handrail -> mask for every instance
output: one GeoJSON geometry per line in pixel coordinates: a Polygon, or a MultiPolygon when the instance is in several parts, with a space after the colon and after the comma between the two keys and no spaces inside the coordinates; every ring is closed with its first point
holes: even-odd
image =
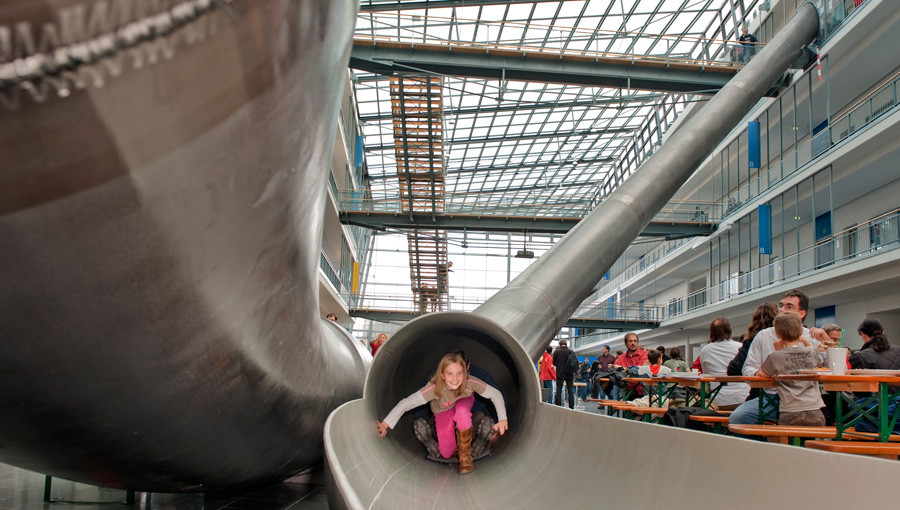
{"type": "MultiPolygon", "coordinates": [[[[573,319],[657,321],[663,317],[663,306],[643,303],[611,303],[604,300],[583,302],[572,315],[573,319]]],[[[345,292],[341,294],[347,302],[354,303],[353,309],[360,311],[383,311],[416,312],[416,301],[412,295],[400,294],[357,293],[345,292]]],[[[455,311],[471,311],[482,304],[484,300],[461,298],[450,296],[447,310],[455,311]]]]}
{"type": "Polygon", "coordinates": [[[900,83],[900,73],[896,73],[883,85],[869,94],[843,115],[837,118],[827,127],[790,152],[777,163],[771,166],[750,181],[722,199],[724,211],[723,217],[727,217],[734,213],[750,200],[777,185],[800,170],[807,164],[859,131],[864,127],[873,124],[885,114],[895,109],[900,102],[898,98],[898,83],[900,83]]]}
{"type": "MultiPolygon", "coordinates": [[[[573,196],[548,197],[541,203],[536,203],[533,192],[523,191],[507,193],[500,190],[496,192],[446,192],[443,215],[518,216],[533,217],[582,218],[593,209],[592,200],[573,196]]],[[[337,196],[341,212],[377,212],[398,213],[405,212],[399,191],[338,189],[337,196]]],[[[654,218],[655,221],[674,222],[718,222],[722,217],[721,203],[685,200],[674,200],[654,218]]]]}
{"type": "Polygon", "coordinates": [[[900,247],[900,207],[862,224],[851,227],[778,260],[749,272],[732,277],[725,281],[674,299],[666,307],[663,320],[673,318],[696,309],[720,303],[735,296],[758,290],[764,287],[785,281],[834,264],[856,258],[861,258],[900,247]],[[688,307],[683,306],[686,300],[688,307]]]}
{"type": "Polygon", "coordinates": [[[340,293],[342,290],[346,290],[339,277],[337,272],[334,268],[324,251],[320,251],[320,262],[319,266],[323,273],[332,285],[335,290],[340,293]]]}
{"type": "MultiPolygon", "coordinates": [[[[716,203],[716,210],[721,211],[719,218],[726,218],[738,211],[747,203],[798,172],[805,165],[857,132],[864,127],[873,123],[898,106],[898,87],[900,87],[900,71],[891,77],[889,81],[860,100],[848,111],[837,119],[829,126],[783,158],[779,163],[763,172],[733,193],[716,203]],[[838,130],[838,137],[832,137],[832,130],[838,130]],[[800,163],[799,154],[802,150],[804,162],[800,163]],[[785,174],[786,165],[790,165],[792,169],[785,174]],[[780,170],[778,175],[774,175],[776,168],[780,170]]],[[[636,275],[632,269],[642,262],[637,261],[604,286],[601,295],[608,292],[636,275]]],[[[644,262],[648,270],[651,265],[644,262]]]]}

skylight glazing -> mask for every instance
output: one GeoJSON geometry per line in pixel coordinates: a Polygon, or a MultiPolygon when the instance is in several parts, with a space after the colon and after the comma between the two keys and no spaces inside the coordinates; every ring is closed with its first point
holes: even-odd
{"type": "MultiPolygon", "coordinates": [[[[646,90],[495,79],[481,79],[446,75],[442,77],[445,208],[446,212],[543,216],[586,214],[595,203],[626,179],[659,144],[663,134],[693,97],[682,94],[646,90]]],[[[734,43],[744,21],[758,13],[762,0],[560,0],[544,2],[480,0],[362,0],[354,37],[359,39],[433,45],[450,44],[572,55],[607,55],[716,64],[728,61],[728,43],[734,43]]],[[[468,309],[487,298],[528,266],[533,260],[509,258],[525,244],[522,233],[498,234],[447,232],[454,268],[450,280],[451,309],[468,309]]],[[[389,77],[354,70],[354,83],[372,199],[390,201],[399,196],[389,77]]],[[[396,258],[406,241],[387,233],[376,237],[376,258],[370,271],[365,294],[408,294],[406,260],[396,258]]],[[[548,249],[557,236],[539,236],[548,249]]],[[[525,233],[530,251],[536,239],[532,233],[525,233]]]]}
{"type": "MultiPolygon", "coordinates": [[[[570,200],[601,196],[604,182],[617,183],[631,171],[620,164],[629,148],[641,153],[648,149],[634,146],[655,142],[641,140],[640,131],[657,116],[665,114],[662,107],[672,94],[640,90],[444,76],[444,103],[446,190],[449,210],[513,203],[556,207],[570,200]]],[[[553,52],[557,51],[708,60],[725,58],[724,41],[734,41],[740,19],[756,9],[757,0],[582,0],[541,2],[455,1],[445,0],[413,1],[362,0],[355,38],[436,44],[476,44],[553,52]]],[[[356,93],[372,190],[387,197],[398,190],[388,77],[361,72],[356,74],[356,93]]]]}

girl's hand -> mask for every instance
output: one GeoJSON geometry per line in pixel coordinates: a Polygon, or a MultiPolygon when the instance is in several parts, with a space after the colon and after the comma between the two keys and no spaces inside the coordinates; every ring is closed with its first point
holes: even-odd
{"type": "Polygon", "coordinates": [[[387,424],[383,422],[376,420],[376,427],[381,437],[385,437],[389,428],[387,424]]]}
{"type": "Polygon", "coordinates": [[[508,427],[508,421],[506,420],[502,420],[495,424],[493,427],[494,432],[499,435],[502,435],[507,431],[508,427]]]}

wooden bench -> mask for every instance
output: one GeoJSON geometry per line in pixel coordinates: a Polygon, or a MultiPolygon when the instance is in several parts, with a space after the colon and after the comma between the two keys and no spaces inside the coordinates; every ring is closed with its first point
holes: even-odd
{"type": "Polygon", "coordinates": [[[900,443],[896,442],[885,443],[872,441],[831,441],[811,440],[806,442],[806,446],[810,448],[832,452],[865,455],[877,457],[892,460],[897,460],[900,455],[900,443]]]}
{"type": "Polygon", "coordinates": [[[689,419],[696,422],[703,423],[711,427],[713,432],[720,434],[723,434],[728,431],[727,426],[730,418],[726,415],[713,416],[691,415],[689,419]]]}
{"type": "Polygon", "coordinates": [[[668,410],[668,408],[650,407],[634,407],[629,411],[642,416],[643,421],[648,422],[659,422],[661,418],[668,410]]]}
{"type": "Polygon", "coordinates": [[[732,424],[727,427],[732,433],[751,436],[761,436],[766,438],[771,442],[775,442],[783,444],[794,444],[800,446],[800,439],[835,439],[837,431],[835,427],[764,425],[748,424],[732,424]]]}
{"type": "MultiPolygon", "coordinates": [[[[771,441],[787,444],[790,438],[803,439],[825,439],[834,440],[837,436],[837,428],[832,426],[819,427],[768,425],[762,425],[752,424],[748,425],[740,424],[735,424],[728,427],[730,431],[737,434],[762,436],[766,437],[771,441]]],[[[843,431],[843,437],[848,440],[861,440],[862,442],[877,441],[879,437],[877,433],[859,432],[852,430],[843,431]]],[[[893,435],[889,437],[890,442],[900,442],[900,435],[893,435]]],[[[798,444],[799,440],[793,443],[798,444]]]]}
{"type": "Polygon", "coordinates": [[[603,407],[613,408],[616,406],[626,405],[628,403],[621,401],[617,400],[605,399],[595,399],[589,401],[598,402],[598,408],[603,407]]]}
{"type": "Polygon", "coordinates": [[[626,402],[619,401],[615,400],[611,400],[598,403],[598,407],[607,407],[607,414],[611,416],[620,414],[625,411],[629,411],[635,407],[635,406],[626,402]]]}

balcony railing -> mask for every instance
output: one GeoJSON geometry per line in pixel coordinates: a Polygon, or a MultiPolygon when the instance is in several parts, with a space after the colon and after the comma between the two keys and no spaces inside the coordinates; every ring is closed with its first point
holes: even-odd
{"type": "MultiPolygon", "coordinates": [[[[582,218],[592,211],[593,206],[590,199],[575,197],[539,197],[535,195],[536,190],[529,191],[488,193],[468,192],[444,193],[444,215],[507,216],[565,218],[582,218]]],[[[340,189],[338,193],[339,208],[343,211],[400,213],[404,211],[400,192],[340,189]]],[[[653,219],[657,222],[716,222],[721,219],[723,212],[721,202],[676,201],[672,200],[653,219]]]]}
{"type": "MultiPolygon", "coordinates": [[[[664,315],[662,307],[656,305],[640,303],[612,303],[605,301],[585,301],[573,313],[572,318],[590,320],[633,321],[659,321],[664,315]]],[[[359,294],[347,293],[343,296],[358,310],[412,312],[417,309],[413,296],[409,295],[389,294],[359,294]]],[[[450,296],[448,310],[470,312],[482,304],[484,300],[468,299],[463,299],[450,296]]]]}
{"type": "Polygon", "coordinates": [[[628,281],[651,269],[660,261],[690,240],[686,238],[682,238],[664,242],[635,262],[630,265],[623,271],[607,282],[603,282],[598,293],[598,297],[605,298],[614,293],[628,281]]]}
{"type": "Polygon", "coordinates": [[[898,106],[898,82],[900,82],[900,75],[895,75],[894,79],[874,91],[843,115],[835,120],[827,127],[799,146],[780,161],[723,199],[724,217],[729,216],[751,200],[792,175],[826,151],[873,123],[898,106]]]}
{"type": "Polygon", "coordinates": [[[320,268],[323,273],[334,289],[339,293],[345,292],[348,290],[343,286],[337,271],[333,267],[325,253],[320,251],[320,268]]]}
{"type": "Polygon", "coordinates": [[[725,281],[679,298],[673,299],[666,308],[665,319],[670,319],[706,306],[714,305],[756,290],[803,276],[832,265],[870,256],[900,247],[900,208],[867,222],[824,239],[800,251],[755,270],[732,277],[725,281]]]}

